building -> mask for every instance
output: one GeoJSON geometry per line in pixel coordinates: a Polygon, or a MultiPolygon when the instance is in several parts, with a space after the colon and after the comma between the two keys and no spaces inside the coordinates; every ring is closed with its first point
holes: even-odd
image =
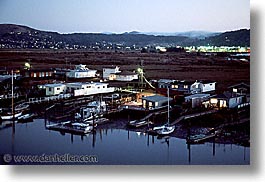
{"type": "Polygon", "coordinates": [[[190,93],[188,92],[190,92],[190,88],[193,83],[194,82],[189,82],[184,80],[180,81],[179,80],[175,80],[171,85],[171,89],[176,90],[182,92],[190,93]]]}
{"type": "Polygon", "coordinates": [[[29,70],[23,70],[20,72],[23,77],[28,78],[52,78],[54,75],[54,71],[50,69],[31,69],[29,70]]]}
{"type": "Polygon", "coordinates": [[[76,82],[72,83],[66,83],[67,91],[73,94],[75,95],[73,96],[91,95],[97,94],[101,94],[114,92],[115,88],[114,87],[110,87],[109,88],[108,83],[94,82],[76,82]]]}
{"type": "Polygon", "coordinates": [[[161,79],[159,80],[158,81],[158,88],[171,88],[171,86],[176,80],[165,79],[161,79]]]}
{"type": "Polygon", "coordinates": [[[199,81],[199,83],[196,79],[196,82],[191,85],[190,88],[190,92],[193,94],[203,93],[215,91],[216,82],[208,81],[199,81]]]}
{"type": "Polygon", "coordinates": [[[66,85],[64,84],[59,83],[57,84],[47,84],[44,86],[46,91],[46,96],[50,96],[62,94],[66,92],[66,85]]]}
{"type": "Polygon", "coordinates": [[[202,103],[209,100],[210,96],[210,94],[193,94],[195,95],[186,96],[185,98],[185,102],[187,103],[191,103],[191,107],[194,108],[202,106],[202,103]]]}
{"type": "Polygon", "coordinates": [[[111,67],[104,67],[103,70],[103,79],[106,79],[113,80],[113,75],[117,74],[115,73],[119,73],[122,71],[118,70],[121,68],[117,66],[113,66],[111,67]],[[111,77],[109,76],[112,75],[111,77]]]}
{"type": "Polygon", "coordinates": [[[236,84],[229,87],[228,86],[228,90],[231,94],[232,92],[232,96],[236,96],[241,95],[246,97],[246,102],[250,102],[250,85],[247,84],[242,82],[243,83],[236,84]]]}
{"type": "Polygon", "coordinates": [[[227,92],[223,94],[219,94],[214,96],[210,99],[210,104],[212,107],[221,108],[229,108],[231,109],[236,107],[241,104],[245,102],[245,96],[241,95],[231,96],[233,95],[227,92]]]}
{"type": "Polygon", "coordinates": [[[96,74],[97,70],[92,70],[87,68],[86,65],[85,65],[79,64],[81,65],[76,65],[74,70],[70,70],[70,71],[66,73],[66,77],[71,78],[91,78],[96,77],[96,74]]]}
{"type": "MultiPolygon", "coordinates": [[[[157,95],[152,95],[154,96],[150,96],[142,97],[142,102],[143,108],[150,110],[153,110],[162,108],[167,107],[168,103],[168,97],[157,95]]],[[[169,99],[170,102],[174,99],[170,98],[169,99]]]]}
{"type": "Polygon", "coordinates": [[[114,74],[110,74],[110,78],[113,80],[120,81],[130,81],[137,80],[138,78],[138,74],[133,72],[125,71],[122,72],[114,74]]]}

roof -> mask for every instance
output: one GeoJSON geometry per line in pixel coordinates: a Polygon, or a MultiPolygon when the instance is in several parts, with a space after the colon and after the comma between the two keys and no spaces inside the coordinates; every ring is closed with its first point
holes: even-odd
{"type": "Polygon", "coordinates": [[[211,95],[209,94],[195,94],[187,96],[186,95],[185,99],[200,98],[203,98],[208,97],[211,95]]]}
{"type": "Polygon", "coordinates": [[[97,85],[95,86],[100,85],[105,85],[109,83],[99,82],[70,82],[72,83],[67,83],[65,84],[72,85],[79,85],[77,86],[86,85],[97,85]]]}
{"type": "Polygon", "coordinates": [[[250,85],[247,84],[243,82],[236,84],[228,87],[228,88],[232,88],[236,87],[245,86],[245,87],[250,88],[250,85]]]}
{"type": "Polygon", "coordinates": [[[159,78],[158,83],[171,83],[176,81],[177,80],[167,79],[160,79],[159,78]]]}
{"type": "Polygon", "coordinates": [[[46,84],[45,87],[56,87],[65,86],[65,84],[61,83],[56,83],[54,84],[46,84]]]}
{"type": "Polygon", "coordinates": [[[109,65],[105,66],[104,65],[103,69],[110,69],[121,68],[119,66],[109,65]]]}
{"type": "MultiPolygon", "coordinates": [[[[163,96],[159,95],[152,95],[154,96],[150,96],[142,97],[143,100],[151,101],[152,102],[167,101],[168,100],[168,97],[163,96]]],[[[169,100],[174,100],[171,98],[170,97],[169,100]]]]}
{"type": "Polygon", "coordinates": [[[194,84],[197,83],[207,84],[212,83],[217,83],[215,81],[209,80],[203,80],[199,81],[197,79],[194,83],[194,84]]]}
{"type": "Polygon", "coordinates": [[[10,75],[0,75],[0,82],[10,79],[12,76],[10,75]]]}
{"type": "Polygon", "coordinates": [[[138,74],[130,71],[123,71],[119,73],[116,73],[116,75],[122,75],[127,76],[136,75],[138,74]]]}
{"type": "Polygon", "coordinates": [[[190,85],[194,83],[194,81],[178,80],[174,80],[173,84],[183,84],[190,85]]]}
{"type": "Polygon", "coordinates": [[[233,96],[235,95],[233,95],[229,92],[225,92],[222,94],[218,94],[214,96],[211,97],[213,98],[222,99],[226,99],[235,98],[238,97],[236,98],[241,97],[245,97],[241,95],[233,96]]]}

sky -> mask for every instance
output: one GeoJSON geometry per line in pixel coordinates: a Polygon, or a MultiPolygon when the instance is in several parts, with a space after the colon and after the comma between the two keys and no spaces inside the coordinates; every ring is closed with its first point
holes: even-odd
{"type": "Polygon", "coordinates": [[[221,32],[233,30],[237,30],[243,28],[250,28],[250,0],[0,0],[0,23],[8,23],[24,25],[34,28],[42,30],[54,31],[62,33],[87,32],[107,32],[120,33],[133,31],[148,32],[179,32],[199,30],[217,32],[221,32]]]}

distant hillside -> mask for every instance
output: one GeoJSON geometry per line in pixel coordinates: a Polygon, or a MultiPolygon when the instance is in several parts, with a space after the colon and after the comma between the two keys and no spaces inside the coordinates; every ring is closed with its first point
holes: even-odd
{"type": "Polygon", "coordinates": [[[226,32],[219,35],[214,36],[206,38],[203,40],[196,42],[196,45],[203,45],[222,46],[250,46],[250,30],[245,29],[241,29],[241,30],[226,32]]]}
{"type": "Polygon", "coordinates": [[[206,38],[202,40],[193,36],[197,32],[190,32],[190,35],[187,34],[174,36],[152,35],[147,35],[136,31],[123,33],[124,34],[113,34],[91,33],[60,34],[56,32],[52,32],[42,31],[19,25],[7,24],[0,24],[0,48],[13,48],[58,49],[94,49],[98,50],[113,49],[115,50],[120,49],[127,49],[136,50],[146,46],[175,46],[177,45],[181,46],[194,45],[194,46],[201,45],[215,45],[244,46],[249,46],[249,30],[242,30],[231,32],[222,33],[222,34],[206,38]]]}

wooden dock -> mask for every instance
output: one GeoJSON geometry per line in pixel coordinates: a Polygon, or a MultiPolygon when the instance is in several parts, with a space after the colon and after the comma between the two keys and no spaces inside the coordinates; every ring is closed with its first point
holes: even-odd
{"type": "Polygon", "coordinates": [[[145,126],[149,124],[154,124],[150,121],[148,120],[153,116],[154,116],[167,113],[167,111],[163,110],[159,110],[161,111],[153,112],[152,112],[147,115],[143,118],[139,120],[137,120],[129,121],[128,124],[129,127],[134,127],[136,128],[145,126]]]}
{"type": "Polygon", "coordinates": [[[215,132],[214,134],[207,135],[203,137],[194,139],[187,139],[187,143],[190,144],[197,144],[202,143],[210,139],[215,137],[216,136],[215,132]]]}
{"type": "Polygon", "coordinates": [[[194,118],[206,115],[212,114],[217,112],[217,110],[210,110],[208,111],[197,113],[190,114],[181,116],[173,122],[172,121],[171,125],[175,125],[182,121],[183,120],[191,119],[194,118]]]}

